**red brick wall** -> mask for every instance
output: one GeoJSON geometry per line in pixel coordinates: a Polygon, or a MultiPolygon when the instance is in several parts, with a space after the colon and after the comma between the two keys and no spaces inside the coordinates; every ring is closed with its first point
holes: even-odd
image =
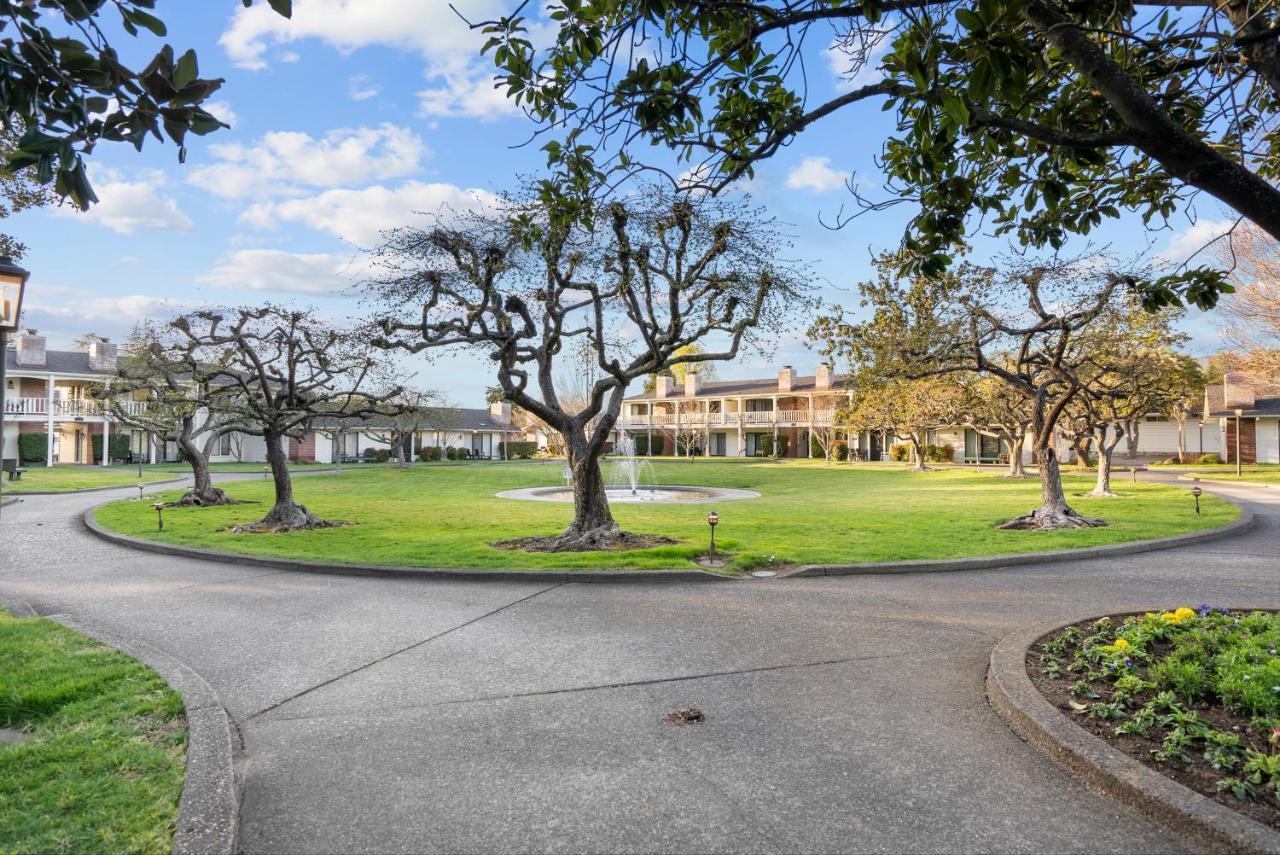
{"type": "Polygon", "coordinates": [[[290,437],[288,451],[288,456],[291,461],[303,463],[314,463],[316,458],[316,435],[314,431],[308,431],[300,442],[290,437]]]}
{"type": "MultiPolygon", "coordinates": [[[[1256,419],[1243,417],[1240,421],[1240,444],[1241,450],[1240,459],[1242,463],[1257,463],[1256,444],[1256,419]]],[[[1227,423],[1226,462],[1232,463],[1236,462],[1236,418],[1228,418],[1227,423]]]]}
{"type": "Polygon", "coordinates": [[[47,397],[47,387],[46,382],[38,379],[26,378],[20,379],[20,387],[19,396],[26,398],[39,398],[43,399],[47,397]]]}

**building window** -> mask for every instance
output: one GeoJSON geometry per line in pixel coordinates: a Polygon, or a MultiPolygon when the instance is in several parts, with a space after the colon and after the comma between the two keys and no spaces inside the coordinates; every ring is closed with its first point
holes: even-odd
{"type": "Polygon", "coordinates": [[[772,399],[752,399],[746,401],[746,412],[771,412],[773,409],[773,403],[772,399]]]}
{"type": "Polygon", "coordinates": [[[232,438],[230,433],[224,433],[219,438],[219,447],[218,454],[222,456],[229,456],[232,452],[232,438]]]}

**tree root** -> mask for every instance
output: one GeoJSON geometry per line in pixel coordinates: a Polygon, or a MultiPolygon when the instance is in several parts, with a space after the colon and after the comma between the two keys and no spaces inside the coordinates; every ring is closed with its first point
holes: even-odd
{"type": "Polygon", "coordinates": [[[276,506],[260,521],[235,526],[230,529],[233,533],[281,533],[294,531],[343,527],[351,524],[343,521],[321,519],[309,511],[304,505],[295,503],[284,506],[276,506]]]}
{"type": "Polygon", "coordinates": [[[517,538],[500,541],[491,544],[494,548],[548,553],[555,552],[611,551],[649,548],[655,546],[678,543],[674,539],[664,536],[634,533],[621,531],[616,526],[611,528],[602,527],[583,531],[570,530],[555,536],[539,536],[517,538]]]}
{"type": "Polygon", "coordinates": [[[1119,498],[1118,494],[1110,491],[1100,491],[1094,490],[1084,494],[1085,496],[1103,498],[1119,498]]]}
{"type": "Polygon", "coordinates": [[[1084,516],[1069,508],[1047,508],[1041,507],[1027,514],[1008,521],[997,526],[998,529],[1009,530],[1064,530],[1106,526],[1107,522],[1101,519],[1084,516]]]}
{"type": "Polygon", "coordinates": [[[198,507],[237,504],[236,500],[231,499],[223,490],[215,487],[203,492],[198,492],[194,490],[189,491],[175,502],[167,504],[166,507],[198,507]]]}

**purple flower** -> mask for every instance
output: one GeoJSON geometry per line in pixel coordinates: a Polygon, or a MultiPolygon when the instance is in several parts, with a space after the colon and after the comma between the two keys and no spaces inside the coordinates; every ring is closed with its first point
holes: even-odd
{"type": "Polygon", "coordinates": [[[1133,667],[1133,663],[1131,659],[1129,658],[1125,658],[1124,663],[1126,667],[1133,667]]]}
{"type": "Polygon", "coordinates": [[[1202,603],[1198,608],[1197,613],[1199,617],[1206,617],[1213,611],[1212,607],[1207,603],[1202,603]]]}

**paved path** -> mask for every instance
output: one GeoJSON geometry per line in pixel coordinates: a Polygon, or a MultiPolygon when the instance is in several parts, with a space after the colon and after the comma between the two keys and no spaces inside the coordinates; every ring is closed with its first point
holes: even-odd
{"type": "Polygon", "coordinates": [[[1004,633],[1042,619],[1200,603],[1280,606],[1275,545],[1280,541],[1280,492],[1213,487],[1247,502],[1258,515],[1256,530],[1234,539],[1126,558],[963,573],[800,579],[710,584],[484,582],[319,576],[165,557],[109,546],[82,531],[78,514],[110,494],[32,498],[5,510],[0,527],[0,598],[26,601],[43,614],[68,613],[160,648],[200,672],[219,694],[243,737],[242,848],[247,851],[1177,851],[1178,842],[1080,787],[1010,733],[985,702],[983,682],[989,651],[1004,633]],[[679,728],[661,723],[666,712],[690,704],[708,712],[706,724],[679,728]]]}

